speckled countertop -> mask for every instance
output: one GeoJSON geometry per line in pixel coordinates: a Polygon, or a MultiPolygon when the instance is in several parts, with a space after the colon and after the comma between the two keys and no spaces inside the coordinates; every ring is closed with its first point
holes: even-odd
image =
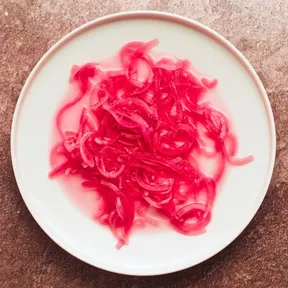
{"type": "Polygon", "coordinates": [[[122,0],[108,0],[104,1],[88,0],[0,0],[0,134],[0,153],[1,157],[0,178],[0,288],[7,288],[58,288],[121,287],[146,288],[163,287],[167,288],[204,287],[267,287],[280,288],[288,287],[288,59],[288,0],[122,0]],[[273,178],[267,195],[261,208],[248,227],[229,247],[211,259],[193,268],[177,273],[165,276],[141,278],[117,275],[94,268],[79,261],[57,246],[40,228],[29,213],[19,193],[12,170],[9,147],[11,121],[17,99],[25,80],[34,66],[47,49],[68,32],[82,24],[103,15],[116,12],[137,9],[161,10],[177,13],[199,21],[216,30],[233,43],[247,58],[257,71],[267,90],[273,109],[277,131],[277,158],[273,178]]]}

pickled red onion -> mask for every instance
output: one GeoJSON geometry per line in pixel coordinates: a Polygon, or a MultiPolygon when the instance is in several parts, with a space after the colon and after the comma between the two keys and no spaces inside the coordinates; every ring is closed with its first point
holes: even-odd
{"type": "Polygon", "coordinates": [[[254,157],[250,156],[241,159],[237,157],[237,140],[231,129],[227,117],[221,112],[212,107],[209,102],[201,103],[201,98],[205,90],[214,88],[217,84],[217,79],[210,80],[204,77],[199,79],[189,70],[190,64],[188,60],[182,60],[165,57],[157,61],[149,54],[150,50],[158,44],[158,39],[147,42],[130,42],[120,50],[119,57],[121,64],[117,69],[103,70],[97,63],[88,63],[82,66],[72,66],[70,81],[78,87],[76,95],[60,108],[56,116],[56,123],[61,139],[51,150],[51,164],[53,168],[48,176],[52,178],[62,174],[68,177],[78,174],[83,180],[82,184],[83,188],[97,191],[101,198],[101,215],[97,217],[100,223],[109,226],[118,241],[118,249],[127,243],[133,225],[156,222],[147,213],[147,209],[151,207],[168,220],[176,230],[186,234],[196,234],[204,229],[210,221],[213,206],[217,192],[217,184],[222,178],[227,163],[234,165],[243,165],[252,161],[254,157]],[[76,131],[64,131],[62,118],[70,108],[80,103],[86,97],[89,101],[88,107],[83,107],[80,117],[79,126],[76,131]],[[213,175],[207,176],[199,167],[194,153],[216,159],[217,166],[213,175]],[[213,144],[213,148],[207,147],[200,134],[204,135],[213,144]],[[58,165],[54,166],[56,158],[61,159],[58,165]],[[205,196],[203,200],[199,195],[205,196]]]}

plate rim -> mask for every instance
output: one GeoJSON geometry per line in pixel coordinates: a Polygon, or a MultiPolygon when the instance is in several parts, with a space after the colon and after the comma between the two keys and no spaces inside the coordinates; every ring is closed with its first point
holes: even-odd
{"type": "Polygon", "coordinates": [[[270,102],[264,87],[258,75],[252,66],[241,52],[236,47],[220,34],[207,26],[189,18],[172,13],[157,11],[137,10],[139,11],[129,11],[116,13],[97,18],[78,27],[67,34],[50,47],[47,52],[43,55],[34,67],[25,82],[17,101],[13,116],[11,129],[10,148],[12,163],[15,178],[19,191],[26,206],[36,222],[47,235],[59,246],[71,255],[92,266],[108,271],[125,275],[144,276],[148,276],[161,275],[180,271],[197,265],[214,256],[224,249],[231,243],[244,231],[256,214],[260,207],[267,193],[273,173],[275,163],[276,149],[276,134],[275,123],[270,102]],[[172,265],[160,267],[153,271],[131,270],[120,267],[103,267],[99,261],[95,264],[81,256],[77,255],[77,250],[73,251],[65,246],[60,238],[58,239],[43,222],[43,218],[34,211],[33,205],[25,198],[24,187],[21,182],[17,165],[16,152],[17,126],[22,104],[29,88],[38,72],[54,53],[69,41],[86,30],[112,22],[122,20],[133,19],[137,18],[147,18],[165,20],[175,22],[187,26],[192,29],[199,31],[211,38],[211,37],[223,46],[238,59],[249,74],[255,85],[264,103],[270,128],[270,138],[271,144],[270,155],[270,164],[268,168],[266,180],[263,183],[261,192],[250,213],[243,222],[245,223],[244,227],[240,227],[239,232],[224,241],[220,248],[216,249],[215,251],[192,264],[188,261],[176,267],[172,265]]]}

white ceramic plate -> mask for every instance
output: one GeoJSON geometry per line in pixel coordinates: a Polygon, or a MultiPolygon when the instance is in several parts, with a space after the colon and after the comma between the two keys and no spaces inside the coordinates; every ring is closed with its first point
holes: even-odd
{"type": "Polygon", "coordinates": [[[275,131],[273,117],[268,99],[264,89],[254,70],[244,57],[226,40],[214,31],[194,21],[178,16],[165,13],[151,12],[127,12],[104,17],[88,23],[72,32],[61,40],[48,51],[38,63],[29,77],[22,91],[15,111],[12,128],[11,144],[13,165],[18,185],[25,203],[35,219],[45,232],[61,247],[76,257],[96,267],[115,272],[134,275],[150,275],[163,274],[180,270],[197,264],[216,254],[234,240],[248,224],[260,206],[268,187],[273,169],[275,152],[275,131]],[[146,41],[157,37],[160,42],[157,50],[189,59],[198,70],[220,80],[218,89],[227,110],[233,121],[233,125],[240,142],[239,156],[251,154],[256,158],[251,164],[229,170],[225,178],[214,207],[212,220],[205,234],[193,237],[181,235],[171,229],[147,230],[131,235],[130,244],[119,250],[115,249],[115,239],[110,231],[97,224],[79,210],[66,196],[58,182],[49,180],[47,175],[50,168],[48,159],[51,125],[55,110],[66,88],[70,69],[73,64],[79,64],[108,57],[116,52],[125,43],[135,40],[146,41]]]}

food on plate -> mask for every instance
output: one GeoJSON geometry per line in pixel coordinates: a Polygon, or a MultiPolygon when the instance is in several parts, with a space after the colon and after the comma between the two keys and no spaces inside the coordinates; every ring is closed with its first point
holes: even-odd
{"type": "Polygon", "coordinates": [[[50,156],[58,162],[49,173],[49,177],[53,178],[61,174],[70,177],[81,176],[83,189],[93,190],[99,195],[97,220],[110,227],[118,241],[117,247],[127,244],[132,227],[136,225],[154,224],[158,221],[150,215],[151,210],[162,218],[167,219],[176,230],[185,234],[200,234],[211,219],[211,211],[217,192],[217,185],[222,178],[227,163],[234,165],[243,165],[252,161],[254,157],[237,158],[237,140],[224,113],[216,109],[207,101],[203,101],[203,96],[207,90],[212,90],[217,84],[217,80],[197,76],[191,72],[189,61],[170,57],[162,57],[157,59],[152,56],[151,49],[158,44],[158,39],[147,42],[131,42],[122,47],[118,55],[119,67],[108,69],[92,62],[81,66],[72,66],[70,80],[74,88],[69,99],[58,111],[56,117],[56,124],[60,139],[52,148],[50,156]],[[80,108],[73,114],[79,121],[78,128],[69,130],[63,127],[63,117],[74,105],[80,108]],[[199,157],[214,159],[215,168],[211,175],[207,175],[199,164],[199,157]]]}

